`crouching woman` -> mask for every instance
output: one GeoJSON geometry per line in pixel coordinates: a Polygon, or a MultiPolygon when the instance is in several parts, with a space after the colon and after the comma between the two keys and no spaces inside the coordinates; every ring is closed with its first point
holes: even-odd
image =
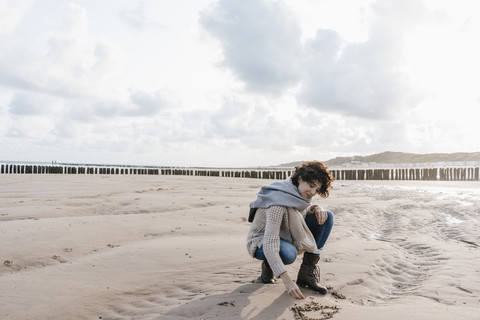
{"type": "Polygon", "coordinates": [[[334,179],[323,162],[311,161],[298,165],[289,179],[273,183],[263,187],[257,194],[257,199],[250,203],[251,213],[254,217],[247,238],[247,247],[251,256],[262,261],[260,281],[266,283],[273,283],[277,277],[282,280],[288,293],[297,300],[305,298],[298,286],[307,287],[322,294],[327,294],[327,289],[319,284],[319,271],[316,266],[320,259],[320,251],[324,246],[332,229],[334,220],[332,212],[324,210],[317,205],[312,205],[311,200],[316,194],[323,198],[327,198],[334,179]],[[288,273],[285,265],[292,264],[300,253],[304,253],[302,263],[295,283],[288,273]]]}

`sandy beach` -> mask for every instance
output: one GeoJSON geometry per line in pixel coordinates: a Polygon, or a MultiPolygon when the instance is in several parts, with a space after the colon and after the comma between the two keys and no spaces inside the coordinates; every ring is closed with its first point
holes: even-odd
{"type": "MultiPolygon", "coordinates": [[[[244,241],[250,225],[247,221],[249,202],[253,200],[260,187],[273,181],[256,179],[178,176],[31,175],[0,175],[0,319],[161,319],[169,320],[192,319],[296,319],[295,310],[303,310],[304,319],[326,319],[329,313],[334,319],[423,319],[480,319],[480,182],[358,181],[336,181],[328,199],[317,198],[313,201],[335,213],[335,227],[321,255],[321,282],[331,289],[325,297],[303,288],[306,300],[296,301],[287,294],[281,280],[271,286],[251,282],[260,274],[260,262],[249,257],[244,241]]],[[[294,277],[301,263],[300,258],[287,268],[294,277]]]]}

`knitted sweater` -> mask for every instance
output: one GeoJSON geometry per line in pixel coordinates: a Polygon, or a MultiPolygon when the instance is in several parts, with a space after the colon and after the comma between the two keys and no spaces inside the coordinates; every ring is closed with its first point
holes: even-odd
{"type": "MultiPolygon", "coordinates": [[[[278,277],[287,270],[279,255],[280,245],[280,238],[293,244],[293,238],[290,232],[287,207],[274,205],[266,209],[262,208],[258,208],[255,218],[250,228],[247,238],[247,247],[251,256],[254,257],[257,248],[262,247],[266,258],[272,270],[275,277],[278,277]]],[[[303,213],[305,216],[305,211],[303,213]]]]}

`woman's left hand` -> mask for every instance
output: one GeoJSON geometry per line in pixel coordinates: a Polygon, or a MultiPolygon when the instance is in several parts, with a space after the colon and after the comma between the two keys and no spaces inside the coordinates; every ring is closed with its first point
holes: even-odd
{"type": "Polygon", "coordinates": [[[313,210],[316,216],[317,220],[320,225],[323,225],[326,221],[328,218],[327,211],[321,207],[317,206],[313,209],[313,210]]]}

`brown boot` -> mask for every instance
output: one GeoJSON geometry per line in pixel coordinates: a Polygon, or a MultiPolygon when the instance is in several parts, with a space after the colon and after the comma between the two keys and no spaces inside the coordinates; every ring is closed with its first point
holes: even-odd
{"type": "Polygon", "coordinates": [[[258,280],[259,280],[264,283],[270,284],[275,283],[275,279],[273,273],[273,272],[268,263],[266,260],[263,260],[262,263],[262,271],[261,275],[258,280]]]}
{"type": "Polygon", "coordinates": [[[317,283],[320,281],[320,268],[316,265],[320,259],[321,256],[306,252],[303,257],[303,261],[300,267],[297,279],[297,284],[302,287],[308,287],[313,290],[318,292],[321,294],[327,294],[327,289],[317,283]]]}

